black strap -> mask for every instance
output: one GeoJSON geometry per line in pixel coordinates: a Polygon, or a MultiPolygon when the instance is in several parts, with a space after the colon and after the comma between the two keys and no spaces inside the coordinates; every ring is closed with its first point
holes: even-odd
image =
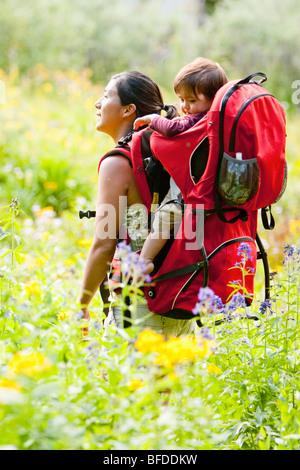
{"type": "Polygon", "coordinates": [[[240,209],[235,207],[225,208],[222,207],[219,195],[220,194],[216,193],[215,200],[215,211],[210,211],[210,213],[216,212],[219,218],[222,222],[229,223],[234,223],[238,220],[241,220],[245,222],[248,220],[248,214],[246,210],[244,209],[240,209]],[[234,211],[238,211],[238,214],[230,219],[226,219],[226,218],[224,214],[226,212],[232,212],[234,211]]]}
{"type": "Polygon", "coordinates": [[[152,281],[157,282],[159,282],[167,280],[186,274],[196,271],[199,271],[206,266],[208,266],[207,261],[199,261],[197,262],[177,269],[166,273],[159,276],[152,281]]]}
{"type": "Polygon", "coordinates": [[[128,142],[132,139],[132,134],[135,132],[133,131],[129,132],[126,136],[120,138],[120,140],[118,142],[118,146],[121,147],[127,146],[128,142]]]}
{"type": "Polygon", "coordinates": [[[261,209],[261,213],[262,221],[263,225],[266,230],[273,230],[275,226],[275,220],[272,214],[271,210],[271,206],[268,206],[261,209]],[[268,214],[269,212],[269,216],[268,218],[268,214]]]}
{"type": "Polygon", "coordinates": [[[265,278],[265,300],[269,300],[270,298],[270,278],[269,265],[267,256],[267,252],[265,250],[262,242],[257,232],[256,237],[256,242],[259,249],[258,253],[257,254],[257,259],[262,259],[263,263],[265,278]]]}
{"type": "Polygon", "coordinates": [[[258,73],[254,73],[246,77],[238,82],[237,85],[241,85],[249,83],[251,81],[257,83],[255,84],[260,84],[266,81],[267,80],[267,76],[264,73],[260,72],[256,72],[258,73]],[[260,79],[262,80],[256,81],[252,80],[252,79],[257,76],[263,77],[260,79]]]}
{"type": "Polygon", "coordinates": [[[175,270],[169,272],[162,275],[152,280],[154,282],[159,282],[174,278],[175,277],[195,271],[198,273],[204,268],[209,266],[209,261],[222,249],[230,245],[239,241],[241,242],[246,241],[254,241],[251,237],[244,236],[246,237],[240,237],[232,239],[226,241],[220,245],[212,252],[206,258],[206,254],[203,253],[205,260],[197,262],[175,270]]]}

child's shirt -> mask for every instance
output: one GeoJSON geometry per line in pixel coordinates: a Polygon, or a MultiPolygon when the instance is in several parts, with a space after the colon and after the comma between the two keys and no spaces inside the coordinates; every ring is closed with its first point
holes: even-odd
{"type": "Polygon", "coordinates": [[[149,127],[154,130],[167,137],[171,137],[185,131],[193,126],[201,119],[206,115],[206,112],[201,112],[203,113],[191,114],[182,116],[178,119],[176,118],[172,120],[163,117],[159,115],[155,116],[152,120],[149,127]]]}

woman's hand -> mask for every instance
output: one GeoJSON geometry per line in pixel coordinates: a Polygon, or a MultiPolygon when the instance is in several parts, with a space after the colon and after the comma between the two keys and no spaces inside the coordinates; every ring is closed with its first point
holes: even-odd
{"type": "Polygon", "coordinates": [[[83,319],[90,320],[90,314],[87,308],[86,307],[81,309],[82,315],[81,319],[82,318],[83,319]]]}

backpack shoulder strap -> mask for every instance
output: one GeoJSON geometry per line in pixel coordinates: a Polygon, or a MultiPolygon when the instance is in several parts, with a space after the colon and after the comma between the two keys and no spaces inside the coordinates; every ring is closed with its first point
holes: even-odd
{"type": "Polygon", "coordinates": [[[119,156],[119,155],[123,156],[129,160],[131,166],[132,166],[131,159],[131,151],[130,147],[126,145],[126,146],[117,145],[115,148],[109,151],[103,155],[100,161],[100,163],[105,159],[112,156],[119,156]]]}
{"type": "Polygon", "coordinates": [[[109,157],[116,156],[121,156],[125,157],[128,161],[131,167],[132,167],[131,148],[126,144],[122,145],[118,145],[113,149],[104,154],[101,158],[98,167],[98,171],[99,173],[100,166],[103,160],[109,157]]]}

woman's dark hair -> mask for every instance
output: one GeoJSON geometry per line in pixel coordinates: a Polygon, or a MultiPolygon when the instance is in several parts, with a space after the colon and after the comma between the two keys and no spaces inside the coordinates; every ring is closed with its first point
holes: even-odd
{"type": "Polygon", "coordinates": [[[205,58],[199,57],[197,59],[183,67],[177,74],[174,80],[174,90],[177,94],[183,88],[188,92],[197,97],[198,93],[203,93],[208,98],[212,100],[219,88],[221,88],[228,80],[226,75],[221,66],[217,63],[205,58]]]}
{"type": "Polygon", "coordinates": [[[161,110],[165,109],[167,118],[171,119],[179,115],[175,106],[171,105],[166,105],[164,104],[161,92],[157,84],[149,77],[137,71],[125,71],[111,77],[115,80],[118,93],[122,106],[130,105],[131,103],[136,105],[136,118],[149,114],[160,114],[161,110]]]}

